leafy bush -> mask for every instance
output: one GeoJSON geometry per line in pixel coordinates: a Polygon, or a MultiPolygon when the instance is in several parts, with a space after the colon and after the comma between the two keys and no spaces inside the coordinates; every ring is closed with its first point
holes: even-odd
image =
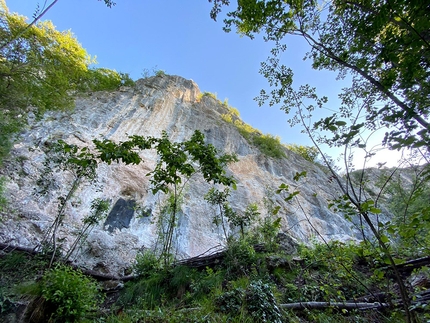
{"type": "Polygon", "coordinates": [[[284,149],[279,137],[268,134],[264,135],[256,136],[253,136],[252,141],[257,148],[263,153],[267,156],[277,158],[285,157],[284,149]]]}
{"type": "Polygon", "coordinates": [[[259,322],[282,323],[282,317],[281,312],[277,304],[270,285],[264,283],[260,281],[256,281],[251,283],[246,292],[246,306],[249,313],[259,322]]]}
{"type": "Polygon", "coordinates": [[[114,70],[109,69],[105,68],[98,68],[94,69],[89,69],[88,71],[82,79],[79,90],[82,91],[108,91],[117,90],[121,86],[134,86],[135,82],[130,78],[129,74],[125,73],[119,73],[114,70]]]}
{"type": "Polygon", "coordinates": [[[159,70],[155,71],[155,76],[160,77],[162,77],[166,75],[165,71],[163,70],[159,70]]]}
{"type": "Polygon", "coordinates": [[[224,262],[229,278],[238,277],[242,275],[249,275],[256,265],[257,255],[252,245],[244,238],[237,240],[229,239],[228,244],[228,248],[224,262]]]}
{"type": "Polygon", "coordinates": [[[314,163],[318,157],[319,153],[318,149],[316,147],[299,145],[295,144],[288,144],[284,146],[289,150],[299,155],[308,161],[314,163]]]}
{"type": "Polygon", "coordinates": [[[46,308],[52,313],[49,313],[53,322],[74,322],[82,318],[90,311],[95,309],[100,299],[97,283],[85,276],[82,272],[75,270],[68,266],[63,265],[59,265],[45,273],[41,281],[41,294],[47,303],[46,308]]]}
{"type": "Polygon", "coordinates": [[[168,271],[164,270],[156,273],[152,273],[150,276],[136,280],[127,282],[126,287],[118,299],[118,305],[122,307],[130,307],[134,305],[137,305],[142,308],[152,309],[163,304],[163,299],[166,298],[169,281],[168,271]]]}
{"type": "Polygon", "coordinates": [[[220,295],[215,299],[215,303],[217,307],[221,312],[237,314],[241,309],[243,300],[246,291],[241,288],[235,288],[235,289],[225,292],[220,295]]]}
{"type": "Polygon", "coordinates": [[[231,106],[228,107],[229,111],[230,114],[239,118],[240,117],[240,113],[239,110],[233,107],[229,107],[231,106]]]}
{"type": "Polygon", "coordinates": [[[136,257],[136,261],[133,267],[137,275],[141,277],[149,277],[154,273],[158,272],[162,269],[162,265],[160,261],[155,254],[149,251],[144,251],[146,252],[139,253],[136,257]]]}
{"type": "Polygon", "coordinates": [[[202,93],[201,96],[202,97],[210,97],[216,100],[219,100],[217,99],[217,95],[216,93],[206,92],[206,91],[202,93]]]}
{"type": "Polygon", "coordinates": [[[234,125],[238,130],[241,135],[251,144],[258,148],[261,152],[267,156],[276,158],[280,158],[285,156],[284,149],[283,145],[282,145],[278,136],[274,136],[270,134],[262,134],[259,130],[244,122],[239,118],[240,115],[238,110],[228,106],[229,112],[223,115],[222,116],[223,120],[234,125]]]}

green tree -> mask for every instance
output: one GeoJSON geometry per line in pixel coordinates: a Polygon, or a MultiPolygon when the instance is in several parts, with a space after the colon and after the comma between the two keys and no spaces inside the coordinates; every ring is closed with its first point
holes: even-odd
{"type": "MultiPolygon", "coordinates": [[[[42,196],[48,193],[55,185],[55,174],[59,172],[64,172],[68,173],[72,176],[72,180],[68,189],[67,194],[58,195],[58,212],[53,222],[46,232],[44,237],[39,247],[47,246],[52,249],[52,256],[49,266],[51,267],[58,250],[58,241],[60,240],[57,236],[58,230],[63,223],[66,213],[66,208],[68,204],[81,184],[95,179],[98,162],[94,156],[87,147],[80,148],[75,145],[68,144],[61,140],[50,145],[46,153],[46,157],[44,163],[44,168],[37,182],[38,188],[37,194],[42,196]]],[[[104,203],[95,201],[91,207],[93,211],[92,215],[84,219],[84,227],[71,247],[66,256],[66,261],[70,256],[76,247],[86,236],[91,227],[97,223],[106,211],[108,206],[104,203]]]]}
{"type": "MultiPolygon", "coordinates": [[[[381,124],[392,127],[392,131],[386,133],[385,142],[396,148],[407,146],[421,147],[430,145],[430,126],[428,120],[430,105],[430,54],[430,40],[429,36],[430,22],[427,3],[423,1],[356,0],[352,1],[338,0],[326,2],[320,2],[313,0],[237,0],[237,9],[227,14],[225,30],[230,31],[234,25],[240,34],[252,37],[261,32],[266,40],[274,41],[277,45],[268,61],[263,64],[261,71],[275,88],[271,93],[272,103],[282,103],[287,113],[296,104],[291,96],[293,71],[281,64],[279,55],[287,49],[288,36],[301,36],[311,48],[306,57],[311,59],[313,68],[338,71],[341,79],[348,73],[352,75],[352,86],[344,91],[343,102],[347,107],[347,101],[351,99],[349,92],[355,92],[361,98],[367,98],[365,109],[366,123],[359,126],[371,128],[381,124]]],[[[214,7],[211,14],[215,19],[223,4],[229,4],[229,0],[214,0],[214,7]]],[[[267,93],[263,93],[263,98],[268,99],[267,93]]]]}
{"type": "Polygon", "coordinates": [[[237,160],[236,156],[228,154],[219,155],[218,151],[213,145],[204,143],[204,136],[200,131],[196,130],[189,140],[181,142],[171,142],[164,130],[161,138],[136,136],[130,136],[128,141],[117,143],[107,140],[101,141],[93,140],[100,154],[100,159],[108,163],[121,161],[127,164],[138,164],[143,161],[139,155],[139,150],[155,149],[158,157],[155,169],[146,175],[151,176],[152,194],[162,192],[170,195],[168,201],[166,227],[164,231],[162,255],[166,264],[170,258],[173,241],[173,236],[177,221],[179,206],[179,199],[187,182],[195,174],[200,173],[207,182],[235,187],[235,181],[233,177],[226,175],[225,167],[229,163],[237,160]]]}
{"type": "Polygon", "coordinates": [[[24,109],[30,106],[38,107],[40,113],[48,109],[70,107],[73,101],[72,91],[77,89],[81,79],[88,70],[88,65],[95,61],[82,47],[70,31],[63,32],[57,31],[51,21],[39,22],[29,28],[24,16],[9,13],[7,8],[3,7],[0,12],[0,27],[1,43],[9,42],[8,46],[2,46],[0,68],[0,94],[2,111],[6,107],[13,109],[17,107],[24,109]]]}
{"type": "Polygon", "coordinates": [[[26,123],[26,115],[30,110],[39,116],[47,110],[72,108],[76,92],[83,91],[112,90],[122,85],[134,85],[128,74],[120,73],[106,69],[89,69],[89,65],[95,63],[95,59],[89,55],[70,31],[59,32],[50,21],[34,21],[28,25],[25,17],[14,13],[10,13],[4,1],[0,0],[0,163],[8,153],[11,145],[13,134],[19,131],[26,123]]]}
{"type": "Polygon", "coordinates": [[[213,223],[218,226],[221,225],[224,234],[224,238],[227,240],[228,236],[226,226],[226,218],[232,211],[228,201],[229,195],[230,197],[230,192],[229,188],[225,188],[221,191],[212,187],[204,197],[205,200],[210,204],[218,207],[219,213],[215,215],[213,219],[213,223]]]}
{"type": "MultiPolygon", "coordinates": [[[[287,113],[295,112],[290,120],[292,125],[300,124],[309,135],[321,154],[339,187],[339,197],[335,203],[346,216],[355,215],[366,224],[374,236],[385,262],[391,266],[399,286],[405,314],[408,323],[416,320],[409,308],[409,297],[402,278],[396,268],[396,262],[391,253],[389,241],[383,230],[385,225],[379,221],[378,194],[374,196],[369,195],[363,182],[357,187],[350,176],[353,168],[351,150],[364,148],[367,158],[375,153],[367,146],[368,134],[383,127],[387,129],[383,143],[392,149],[411,148],[423,149],[422,154],[429,162],[430,126],[428,119],[430,106],[430,49],[428,4],[424,1],[355,0],[351,1],[339,0],[320,2],[313,0],[238,0],[236,9],[227,14],[225,30],[230,31],[234,26],[240,34],[252,37],[261,32],[266,41],[273,41],[275,45],[268,60],[262,64],[261,73],[267,78],[272,89],[270,94],[263,90],[259,99],[260,105],[268,100],[270,105],[280,104],[287,113]],[[313,69],[337,71],[340,79],[351,76],[351,86],[343,89],[339,96],[341,102],[337,112],[312,124],[310,120],[316,109],[324,107],[328,98],[318,96],[316,89],[307,84],[298,88],[293,87],[293,70],[282,64],[281,55],[286,50],[290,36],[300,36],[310,46],[306,58],[311,59],[313,69]],[[338,176],[330,160],[321,150],[320,144],[345,148],[344,163],[346,174],[344,178],[338,176]]],[[[230,4],[229,0],[215,0],[211,15],[215,19],[223,6],[230,4]]]]}

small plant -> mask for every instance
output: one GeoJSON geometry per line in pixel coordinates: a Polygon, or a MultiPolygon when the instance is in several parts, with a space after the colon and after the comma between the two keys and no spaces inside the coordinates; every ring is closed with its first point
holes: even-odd
{"type": "Polygon", "coordinates": [[[159,70],[155,71],[155,76],[160,77],[162,77],[166,75],[165,71],[163,70],[159,70]]]}
{"type": "Polygon", "coordinates": [[[273,294],[271,286],[260,281],[256,281],[251,283],[246,292],[246,306],[249,313],[259,322],[282,323],[282,317],[281,312],[278,306],[275,298],[273,294]]]}
{"type": "Polygon", "coordinates": [[[133,267],[137,275],[143,278],[147,278],[151,276],[153,274],[160,271],[162,269],[162,265],[160,261],[157,256],[153,253],[147,250],[141,253],[139,253],[136,257],[136,261],[133,267]]]}
{"type": "Polygon", "coordinates": [[[241,310],[242,306],[243,299],[245,294],[245,290],[241,288],[235,288],[235,289],[225,292],[217,297],[215,300],[215,303],[217,307],[222,312],[236,314],[241,310]]]}
{"type": "MultiPolygon", "coordinates": [[[[4,194],[5,194],[5,179],[4,177],[0,177],[0,211],[4,211],[7,205],[7,200],[4,194]]],[[[1,223],[1,219],[0,217],[0,221],[1,223]]]]}
{"type": "Polygon", "coordinates": [[[236,240],[230,238],[228,242],[228,247],[225,258],[224,265],[226,267],[228,276],[231,277],[239,277],[243,275],[248,276],[254,270],[256,265],[257,255],[253,247],[247,239],[243,238],[236,240]]]}
{"type": "Polygon", "coordinates": [[[229,207],[228,199],[230,195],[230,189],[227,187],[222,191],[215,189],[213,186],[203,198],[211,205],[218,206],[220,212],[215,214],[212,222],[216,225],[222,227],[225,239],[227,240],[228,236],[227,234],[226,223],[225,223],[232,212],[233,212],[230,206],[229,207]]]}
{"type": "Polygon", "coordinates": [[[75,321],[84,316],[88,312],[96,308],[99,298],[98,288],[97,284],[79,271],[67,266],[60,265],[44,274],[42,282],[43,286],[42,291],[42,295],[48,302],[52,304],[55,309],[53,316],[62,320],[69,321],[75,321]]]}
{"type": "Polygon", "coordinates": [[[233,124],[238,130],[241,135],[251,144],[258,148],[261,152],[267,156],[277,158],[285,157],[284,146],[282,145],[279,137],[268,134],[264,134],[259,130],[254,128],[250,125],[244,122],[240,119],[240,115],[238,110],[232,107],[228,107],[228,113],[222,115],[222,119],[227,122],[233,124]]]}
{"type": "Polygon", "coordinates": [[[73,178],[67,194],[58,196],[58,212],[52,224],[45,233],[43,240],[38,247],[39,248],[44,245],[48,245],[52,246],[52,256],[50,266],[53,264],[55,256],[60,253],[59,246],[59,238],[57,235],[60,227],[63,223],[66,213],[66,207],[74,195],[79,186],[86,181],[92,181],[95,179],[98,162],[95,156],[91,153],[87,147],[79,148],[78,146],[59,140],[58,142],[52,143],[47,152],[44,163],[44,168],[37,182],[37,188],[34,193],[37,195],[45,195],[56,185],[54,173],[62,171],[68,172],[73,178]]]}
{"type": "Polygon", "coordinates": [[[247,206],[247,207],[245,211],[241,213],[233,212],[235,211],[226,212],[226,216],[227,216],[229,222],[233,225],[240,228],[241,237],[244,238],[245,234],[245,227],[248,227],[256,220],[260,213],[259,213],[257,204],[253,203],[252,203],[247,206]]]}
{"type": "Polygon", "coordinates": [[[217,99],[217,95],[216,93],[206,92],[207,91],[203,92],[201,96],[204,97],[208,97],[212,98],[216,100],[219,100],[217,99]]]}
{"type": "Polygon", "coordinates": [[[83,219],[83,226],[79,232],[74,242],[65,256],[66,262],[71,256],[79,245],[82,245],[95,225],[96,225],[106,216],[108,209],[109,211],[110,204],[108,201],[97,198],[97,199],[93,200],[91,204],[91,213],[83,219]]]}
{"type": "Polygon", "coordinates": [[[254,136],[252,140],[252,141],[255,146],[262,152],[266,155],[271,157],[278,158],[285,157],[284,149],[282,143],[281,145],[280,139],[278,136],[274,136],[269,134],[264,134],[266,135],[254,136]]]}
{"type": "Polygon", "coordinates": [[[37,297],[34,302],[35,306],[31,314],[32,317],[37,315],[40,319],[43,317],[50,322],[75,322],[85,317],[88,312],[96,309],[100,299],[101,300],[97,284],[91,279],[85,276],[81,271],[72,269],[71,267],[63,265],[57,265],[45,273],[40,281],[24,288],[24,293],[31,294],[37,297]]]}
{"type": "Polygon", "coordinates": [[[299,155],[305,159],[310,162],[315,163],[319,153],[318,149],[316,147],[299,145],[295,144],[288,144],[284,146],[289,150],[299,155]]]}

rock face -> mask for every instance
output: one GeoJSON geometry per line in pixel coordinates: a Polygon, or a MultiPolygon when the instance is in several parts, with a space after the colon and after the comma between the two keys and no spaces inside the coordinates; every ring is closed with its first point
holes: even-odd
{"type": "MultiPolygon", "coordinates": [[[[92,139],[110,139],[116,141],[125,141],[129,135],[160,136],[164,129],[172,141],[188,140],[196,129],[205,134],[207,143],[213,144],[220,152],[237,153],[239,161],[229,166],[228,172],[237,179],[237,190],[231,192],[230,203],[234,210],[244,210],[248,204],[257,202],[262,218],[268,213],[262,200],[269,199],[281,208],[278,214],[282,219],[282,231],[303,242],[320,235],[327,239],[347,240],[355,237],[357,233],[341,215],[330,212],[326,200],[334,198],[335,188],[320,168],[286,149],[286,158],[274,159],[265,156],[242,137],[234,125],[223,120],[221,116],[227,112],[227,108],[211,96],[202,96],[195,82],[180,77],[165,75],[139,80],[134,88],[123,88],[115,92],[100,92],[76,98],[76,108],[70,112],[47,112],[40,121],[32,120],[27,130],[21,135],[14,148],[9,161],[1,172],[6,178],[7,195],[13,209],[3,214],[0,223],[0,242],[30,247],[38,244],[56,216],[58,208],[58,198],[70,189],[72,179],[67,172],[55,174],[56,183],[45,196],[38,196],[33,194],[45,158],[44,147],[59,139],[72,144],[92,147],[92,139]],[[286,202],[274,192],[282,182],[301,192],[294,201],[286,202]],[[307,177],[297,182],[293,180],[294,174],[307,171],[307,177]]],[[[98,168],[96,181],[80,185],[67,205],[63,224],[59,230],[59,239],[66,251],[72,243],[84,217],[89,214],[92,201],[97,198],[109,200],[111,204],[110,214],[94,228],[73,258],[76,263],[89,269],[120,275],[126,274],[138,251],[156,247],[158,241],[157,220],[166,199],[164,194],[153,195],[147,173],[154,169],[156,154],[148,150],[143,157],[145,162],[136,166],[125,165],[121,163],[108,165],[101,163],[98,168]]],[[[212,247],[225,245],[223,230],[211,223],[217,210],[202,198],[211,186],[198,176],[194,176],[188,183],[183,195],[174,241],[174,247],[177,258],[200,255],[212,247]]],[[[227,228],[233,234],[237,228],[227,228]]]]}

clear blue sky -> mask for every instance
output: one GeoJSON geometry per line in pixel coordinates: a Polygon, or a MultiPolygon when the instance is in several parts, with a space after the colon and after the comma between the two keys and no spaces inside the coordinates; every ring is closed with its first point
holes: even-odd
{"type": "MultiPolygon", "coordinates": [[[[212,5],[206,0],[116,0],[117,5],[111,8],[106,7],[103,1],[91,0],[59,0],[41,20],[51,20],[58,30],[71,30],[89,54],[97,56],[98,67],[105,67],[130,74],[133,79],[139,79],[145,69],[151,70],[155,67],[169,74],[178,75],[195,81],[202,91],[215,92],[220,100],[227,98],[230,105],[238,109],[243,120],[264,133],[280,136],[283,143],[312,144],[306,135],[300,133],[300,127],[290,128],[287,122],[288,116],[278,108],[265,106],[260,108],[253,99],[262,88],[269,89],[266,81],[259,73],[260,63],[266,59],[273,44],[266,43],[261,39],[251,39],[240,36],[233,32],[228,34],[222,30],[223,23],[221,18],[217,23],[210,19],[209,14],[212,5]]],[[[302,61],[307,48],[298,37],[290,43],[288,51],[283,56],[284,63],[294,69],[296,85],[308,83],[318,88],[319,93],[329,96],[335,105],[337,93],[343,85],[335,81],[335,73],[320,71],[313,71],[310,67],[310,61],[302,61]]],[[[37,7],[45,6],[45,0],[6,0],[9,9],[31,18],[37,7]]],[[[47,0],[46,5],[50,4],[53,0],[47,0]]]]}

